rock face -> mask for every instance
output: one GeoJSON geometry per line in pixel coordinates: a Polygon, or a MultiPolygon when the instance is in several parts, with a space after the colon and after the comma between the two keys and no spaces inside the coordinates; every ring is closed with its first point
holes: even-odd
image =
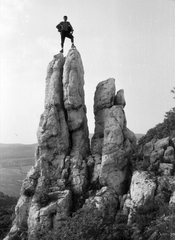
{"type": "Polygon", "coordinates": [[[128,194],[123,196],[122,201],[122,208],[124,214],[128,215],[128,223],[132,225],[132,215],[139,207],[144,206],[148,204],[153,203],[157,204],[162,201],[163,203],[168,205],[168,208],[174,208],[175,200],[175,193],[174,188],[175,190],[174,171],[175,160],[174,147],[174,141],[169,137],[167,137],[156,141],[152,141],[145,144],[142,151],[143,157],[143,162],[147,161],[147,170],[140,169],[134,172],[132,176],[130,187],[128,194]]]}
{"type": "MultiPolygon", "coordinates": [[[[25,233],[27,240],[36,240],[53,239],[54,233],[62,224],[71,211],[75,211],[79,208],[86,206],[90,207],[95,204],[97,208],[101,209],[108,204],[113,204],[115,211],[119,206],[119,197],[128,191],[131,178],[131,166],[130,157],[133,149],[136,143],[136,137],[126,126],[126,119],[124,109],[126,104],[123,90],[119,90],[116,95],[115,90],[115,80],[111,78],[99,83],[96,89],[94,100],[95,129],[90,152],[89,135],[86,113],[86,108],[84,98],[84,71],[80,53],[75,49],[71,49],[65,59],[62,53],[54,56],[54,58],[49,64],[47,71],[45,97],[44,111],[41,116],[37,132],[38,144],[35,165],[31,168],[23,182],[21,190],[21,195],[15,209],[16,218],[8,235],[5,239],[8,240],[17,235],[21,240],[25,233]]],[[[170,157],[171,150],[165,154],[170,157]]]]}
{"type": "Polygon", "coordinates": [[[86,107],[84,101],[84,72],[81,57],[78,51],[71,49],[66,58],[61,54],[55,55],[53,60],[49,64],[47,71],[45,98],[45,108],[41,117],[37,133],[38,141],[38,148],[36,152],[36,161],[35,165],[28,173],[21,190],[21,196],[16,207],[16,218],[9,234],[6,239],[20,231],[26,231],[28,234],[28,239],[45,239],[45,237],[51,235],[61,222],[69,213],[73,203],[72,194],[82,194],[87,184],[87,168],[85,160],[90,151],[89,144],[89,137],[86,114],[86,107]]]}
{"type": "Polygon", "coordinates": [[[95,128],[95,132],[92,138],[91,149],[92,155],[94,159],[95,163],[94,171],[92,175],[92,183],[98,182],[103,186],[109,186],[113,188],[118,195],[122,195],[127,192],[128,185],[130,181],[131,174],[130,169],[130,157],[133,147],[136,143],[136,138],[134,134],[126,127],[126,119],[124,109],[123,109],[125,105],[124,92],[123,90],[118,91],[116,96],[115,93],[115,79],[109,79],[100,83],[99,83],[96,89],[94,100],[95,128]]]}
{"type": "Polygon", "coordinates": [[[143,146],[143,154],[144,162],[145,160],[148,164],[147,163],[148,170],[152,170],[156,169],[159,173],[163,175],[167,175],[171,176],[173,172],[175,161],[174,144],[170,137],[166,137],[155,142],[152,141],[147,143],[143,146]]]}

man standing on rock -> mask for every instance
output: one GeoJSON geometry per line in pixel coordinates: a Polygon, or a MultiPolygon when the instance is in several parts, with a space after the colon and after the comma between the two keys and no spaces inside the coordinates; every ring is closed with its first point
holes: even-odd
{"type": "Polygon", "coordinates": [[[67,16],[65,16],[63,17],[64,21],[60,22],[56,27],[60,33],[61,35],[61,48],[62,48],[60,52],[63,53],[64,42],[66,37],[71,39],[72,44],[72,48],[76,47],[74,45],[74,36],[72,35],[74,30],[73,29],[72,25],[66,20],[68,19],[67,16]]]}

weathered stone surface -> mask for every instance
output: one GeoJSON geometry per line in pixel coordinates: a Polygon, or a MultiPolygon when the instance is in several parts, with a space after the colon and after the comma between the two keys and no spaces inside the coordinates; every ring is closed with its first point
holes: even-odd
{"type": "Polygon", "coordinates": [[[162,148],[166,149],[169,145],[169,139],[170,141],[169,137],[167,137],[162,139],[161,139],[157,141],[154,145],[154,149],[157,150],[161,148],[162,148]]]}
{"type": "Polygon", "coordinates": [[[112,206],[116,209],[117,208],[119,204],[119,200],[117,194],[112,189],[107,187],[104,187],[97,191],[95,195],[88,198],[85,203],[85,206],[91,207],[94,203],[98,209],[102,209],[107,205],[112,206]]]}
{"type": "Polygon", "coordinates": [[[145,144],[143,148],[143,155],[147,157],[147,156],[151,156],[150,155],[153,150],[153,146],[154,148],[153,142],[149,142],[145,144]]]}
{"type": "Polygon", "coordinates": [[[57,106],[62,108],[63,104],[63,96],[62,79],[62,75],[64,62],[64,58],[63,54],[59,53],[59,54],[54,56],[54,58],[49,64],[47,70],[46,84],[45,97],[45,107],[53,105],[57,106]]]}
{"type": "Polygon", "coordinates": [[[71,147],[72,149],[70,154],[72,157],[81,155],[83,158],[88,154],[90,148],[89,141],[89,133],[87,125],[86,110],[84,99],[84,72],[83,65],[80,54],[77,50],[71,49],[68,53],[64,66],[63,75],[63,79],[64,101],[64,106],[66,110],[67,118],[67,122],[69,131],[71,131],[71,147]]]}
{"type": "Polygon", "coordinates": [[[77,50],[73,49],[72,49],[68,52],[64,66],[63,77],[64,101],[64,105],[67,110],[72,109],[78,109],[82,106],[84,106],[84,71],[82,62],[80,54],[77,50]]]}
{"type": "Polygon", "coordinates": [[[71,167],[70,165],[71,170],[70,177],[70,181],[72,185],[72,189],[74,193],[78,194],[82,194],[84,191],[87,185],[88,181],[87,182],[88,175],[87,170],[87,166],[85,161],[80,159],[74,158],[73,158],[69,161],[71,161],[71,167]]]}
{"type": "Polygon", "coordinates": [[[130,192],[131,198],[135,206],[139,207],[139,206],[143,205],[148,201],[152,201],[154,198],[156,187],[156,181],[155,177],[151,176],[147,171],[135,171],[132,177],[130,188],[130,192]]]}
{"type": "Polygon", "coordinates": [[[158,194],[164,191],[165,190],[167,192],[172,192],[172,194],[175,190],[175,181],[174,176],[158,176],[157,179],[157,186],[158,184],[156,194],[158,194]]]}
{"type": "Polygon", "coordinates": [[[119,170],[121,169],[114,168],[115,166],[115,164],[110,164],[107,163],[108,168],[104,168],[104,167],[102,164],[100,175],[100,182],[102,185],[106,185],[111,187],[120,195],[124,194],[126,192],[128,183],[126,182],[125,182],[128,176],[127,175],[127,169],[119,170]]]}
{"type": "Polygon", "coordinates": [[[83,125],[78,129],[74,131],[71,132],[70,141],[71,139],[71,147],[70,156],[72,157],[76,157],[78,160],[80,155],[82,159],[86,157],[90,152],[89,134],[89,131],[87,125],[87,121],[88,120],[84,119],[83,125]]]}
{"type": "Polygon", "coordinates": [[[121,207],[123,214],[128,216],[131,208],[132,210],[134,208],[134,204],[131,198],[130,194],[127,194],[123,196],[125,198],[122,199],[123,203],[122,203],[121,207]]]}
{"type": "Polygon", "coordinates": [[[28,240],[41,240],[48,239],[58,227],[69,213],[72,205],[72,192],[82,194],[86,187],[88,179],[87,172],[86,157],[89,153],[89,133],[87,124],[86,109],[84,101],[84,72],[80,54],[76,49],[71,49],[68,54],[65,61],[63,54],[55,55],[53,60],[49,65],[47,70],[44,113],[41,116],[37,133],[38,141],[38,146],[36,154],[36,161],[35,165],[28,173],[21,190],[21,197],[16,208],[16,217],[11,231],[15,234],[23,230],[24,224],[28,234],[28,240]],[[66,189],[68,185],[71,190],[66,189]]]}
{"type": "Polygon", "coordinates": [[[83,123],[85,116],[86,118],[86,113],[83,107],[78,108],[80,109],[73,109],[73,110],[71,109],[67,111],[68,113],[68,124],[69,128],[71,131],[80,128],[80,127],[83,123]]]}
{"type": "Polygon", "coordinates": [[[158,172],[163,175],[168,176],[172,175],[174,166],[173,165],[172,163],[160,163],[159,167],[158,172]]]}
{"type": "Polygon", "coordinates": [[[94,134],[91,141],[91,151],[92,155],[98,154],[100,155],[102,154],[102,150],[104,135],[104,124],[105,120],[107,117],[107,113],[106,109],[104,109],[96,111],[95,116],[95,127],[94,134]]]}
{"type": "Polygon", "coordinates": [[[91,155],[90,156],[89,135],[84,98],[84,71],[80,53],[75,49],[71,49],[65,59],[62,53],[56,55],[49,65],[47,70],[44,113],[41,116],[37,133],[38,143],[35,165],[28,173],[21,190],[21,196],[16,208],[16,217],[12,227],[10,233],[14,235],[22,231],[28,232],[27,240],[39,240],[52,239],[56,240],[54,234],[63,223],[70,212],[75,210],[83,206],[87,193],[92,195],[86,201],[85,206],[91,208],[94,203],[97,208],[102,209],[107,205],[112,205],[115,214],[119,206],[119,194],[121,199],[123,194],[127,193],[131,178],[130,158],[136,142],[135,134],[126,127],[126,120],[125,113],[123,109],[125,105],[124,91],[120,89],[115,97],[115,80],[111,78],[98,84],[94,97],[95,129],[92,141],[91,155]]]}
{"type": "MultiPolygon", "coordinates": [[[[119,194],[123,194],[126,189],[123,188],[127,186],[126,182],[129,178],[128,171],[127,172],[128,161],[127,154],[129,149],[124,147],[125,139],[123,132],[123,130],[126,126],[125,125],[126,121],[125,118],[125,114],[122,107],[118,106],[114,106],[109,109],[105,109],[108,113],[107,116],[109,116],[105,119],[104,128],[104,138],[102,152],[102,159],[100,177],[100,184],[110,186],[119,194]]],[[[130,147],[130,145],[127,146],[130,147]]]]}
{"type": "Polygon", "coordinates": [[[53,234],[57,229],[60,224],[60,222],[64,220],[69,213],[72,203],[72,198],[71,193],[68,189],[64,191],[59,191],[55,193],[56,195],[55,197],[56,201],[51,202],[44,207],[40,207],[37,203],[32,203],[30,208],[28,222],[28,233],[29,231],[28,239],[31,240],[33,239],[36,240],[39,238],[41,239],[50,234],[53,234]]]}
{"type": "Polygon", "coordinates": [[[124,90],[122,89],[118,91],[115,97],[114,101],[114,105],[120,105],[124,108],[126,104],[126,103],[124,95],[124,90]]]}
{"type": "Polygon", "coordinates": [[[109,116],[105,119],[104,130],[104,139],[102,153],[104,155],[112,153],[117,151],[117,147],[119,149],[122,144],[123,144],[124,140],[123,130],[125,126],[125,114],[123,110],[120,106],[114,106],[107,110],[106,109],[107,113],[106,115],[109,116]]]}
{"type": "Polygon", "coordinates": [[[65,114],[63,109],[58,110],[56,106],[51,106],[46,108],[44,112],[41,116],[38,131],[37,130],[38,141],[41,153],[39,154],[43,154],[48,153],[47,149],[49,148],[50,149],[49,156],[51,151],[52,149],[54,153],[56,151],[59,156],[60,155],[64,154],[65,155],[67,154],[69,146],[69,134],[68,129],[65,118],[65,114]]]}
{"type": "Polygon", "coordinates": [[[112,107],[114,103],[115,91],[115,79],[111,78],[110,78],[106,80],[101,82],[97,85],[94,100],[94,113],[102,109],[112,107]]]}
{"type": "Polygon", "coordinates": [[[131,153],[131,151],[136,143],[136,138],[133,132],[129,130],[126,126],[126,120],[125,113],[123,109],[124,103],[124,90],[118,91],[116,98],[116,102],[113,101],[115,96],[115,89],[114,80],[109,79],[100,83],[99,83],[96,89],[94,100],[95,125],[95,129],[94,134],[92,138],[91,145],[91,151],[93,156],[95,160],[94,169],[91,180],[92,183],[98,182],[98,178],[101,185],[105,186],[109,186],[113,188],[118,194],[122,194],[126,191],[128,184],[130,180],[130,173],[128,172],[129,160],[129,156],[131,153]]]}
{"type": "Polygon", "coordinates": [[[129,193],[125,199],[123,206],[123,213],[127,215],[129,212],[128,219],[128,224],[131,224],[132,222],[132,214],[137,210],[135,209],[146,204],[149,202],[152,202],[154,199],[157,185],[156,182],[156,177],[152,176],[148,171],[135,171],[132,176],[129,193]]]}
{"type": "Polygon", "coordinates": [[[175,206],[175,190],[172,194],[172,196],[170,198],[169,204],[172,208],[173,207],[175,206]]]}
{"type": "Polygon", "coordinates": [[[29,208],[31,200],[31,199],[23,195],[23,196],[20,197],[17,204],[15,208],[15,216],[16,214],[15,224],[20,228],[27,228],[27,221],[29,208]]]}
{"type": "Polygon", "coordinates": [[[163,162],[168,163],[175,163],[175,161],[174,148],[171,146],[167,147],[167,148],[164,153],[163,160],[163,162]]]}
{"type": "MultiPolygon", "coordinates": [[[[124,138],[129,140],[132,144],[133,145],[135,145],[137,141],[137,139],[134,133],[129,129],[127,127],[124,127],[123,131],[124,137],[124,138]]],[[[126,122],[126,118],[123,120],[126,122]]],[[[125,126],[126,126],[126,123],[124,123],[125,126]]]]}
{"type": "Polygon", "coordinates": [[[158,161],[160,161],[160,156],[158,152],[157,151],[153,151],[152,153],[151,151],[150,158],[150,163],[153,164],[157,162],[158,161]]]}

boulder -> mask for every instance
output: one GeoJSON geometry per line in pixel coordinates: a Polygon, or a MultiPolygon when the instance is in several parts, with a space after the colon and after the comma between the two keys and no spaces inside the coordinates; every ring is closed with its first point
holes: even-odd
{"type": "Polygon", "coordinates": [[[146,171],[135,171],[133,174],[130,187],[130,193],[133,204],[137,207],[141,206],[145,204],[149,201],[153,201],[154,199],[156,188],[157,187],[156,182],[156,178],[146,171]]]}
{"type": "Polygon", "coordinates": [[[167,147],[167,148],[164,153],[163,160],[164,163],[173,163],[174,164],[175,163],[175,159],[174,148],[171,146],[167,147]]]}
{"type": "Polygon", "coordinates": [[[168,137],[158,140],[155,144],[154,142],[154,149],[157,150],[161,148],[163,148],[165,150],[169,145],[170,138],[168,137]]]}
{"type": "Polygon", "coordinates": [[[111,78],[110,78],[106,80],[101,82],[97,85],[94,100],[94,113],[95,113],[100,110],[106,108],[108,108],[114,105],[115,89],[115,79],[111,78]]]}
{"type": "Polygon", "coordinates": [[[124,90],[122,89],[118,91],[114,99],[114,105],[120,105],[124,108],[126,104],[125,98],[124,95],[124,90]]]}
{"type": "Polygon", "coordinates": [[[149,142],[145,144],[143,148],[143,155],[146,157],[150,156],[152,152],[154,147],[153,142],[149,142]]]}

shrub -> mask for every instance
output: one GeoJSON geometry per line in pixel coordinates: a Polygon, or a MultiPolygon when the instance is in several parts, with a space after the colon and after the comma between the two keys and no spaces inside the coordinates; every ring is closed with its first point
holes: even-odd
{"type": "Polygon", "coordinates": [[[143,145],[152,140],[153,139],[159,139],[164,138],[168,136],[171,136],[172,133],[175,129],[175,108],[173,108],[168,112],[166,112],[164,118],[163,122],[158,124],[154,127],[148,130],[146,134],[142,137],[140,139],[138,143],[139,145],[143,145]]]}
{"type": "Polygon", "coordinates": [[[136,223],[138,227],[138,228],[141,232],[143,234],[147,226],[148,227],[150,223],[150,222],[156,219],[157,212],[158,210],[158,206],[153,202],[154,203],[149,203],[144,205],[137,208],[136,209],[136,210],[133,214],[132,218],[132,222],[136,223]]]}
{"type": "Polygon", "coordinates": [[[60,240],[88,240],[86,239],[93,240],[111,240],[115,239],[120,240],[129,240],[131,235],[129,227],[126,226],[127,221],[126,217],[119,213],[115,216],[112,212],[112,210],[108,207],[101,211],[94,207],[90,209],[88,208],[84,208],[79,210],[70,217],[67,218],[63,226],[59,228],[55,239],[60,240]]]}

